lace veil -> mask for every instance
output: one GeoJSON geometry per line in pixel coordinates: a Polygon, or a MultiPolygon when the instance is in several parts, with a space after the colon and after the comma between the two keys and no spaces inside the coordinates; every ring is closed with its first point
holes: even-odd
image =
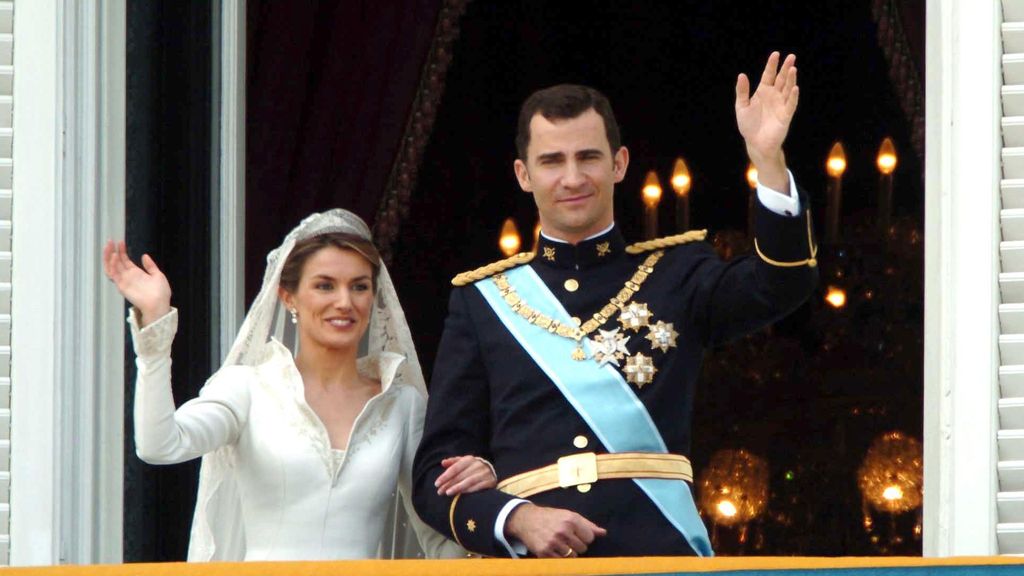
{"type": "MultiPolygon", "coordinates": [[[[371,240],[369,227],[356,215],[341,208],[310,215],[286,236],[282,244],[268,254],[263,283],[242,324],[223,365],[258,365],[263,358],[267,342],[273,336],[294,352],[297,348],[297,337],[290,323],[285,320],[285,310],[277,295],[282,268],[297,241],[326,233],[345,232],[371,240]]],[[[204,456],[202,460],[197,501],[193,520],[188,561],[242,560],[245,549],[240,500],[233,477],[234,449],[228,446],[204,456]]],[[[403,355],[406,359],[395,378],[426,395],[425,383],[405,317],[386,267],[381,263],[370,324],[360,348],[360,354],[388,351],[403,355]]],[[[385,535],[380,557],[414,557],[422,554],[397,495],[390,511],[394,529],[385,535]]]]}

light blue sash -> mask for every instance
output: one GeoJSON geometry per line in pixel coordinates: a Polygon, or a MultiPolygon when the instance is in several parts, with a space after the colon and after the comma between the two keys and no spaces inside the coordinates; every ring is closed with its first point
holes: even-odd
{"type": "MultiPolygon", "coordinates": [[[[485,278],[475,284],[507,329],[558,388],[610,452],[645,452],[668,453],[666,445],[645,407],[622,376],[610,365],[600,366],[594,360],[576,361],[570,358],[577,342],[549,332],[518,315],[504,300],[493,281],[485,278]]],[[[713,555],[705,526],[699,516],[688,484],[680,480],[654,479],[633,479],[664,515],[679,531],[698,555],[705,556],[713,555]]],[[[506,277],[525,302],[535,309],[563,324],[572,325],[571,317],[530,266],[520,266],[506,273],[506,277]]],[[[589,358],[591,351],[589,342],[585,341],[584,348],[589,358]]]]}

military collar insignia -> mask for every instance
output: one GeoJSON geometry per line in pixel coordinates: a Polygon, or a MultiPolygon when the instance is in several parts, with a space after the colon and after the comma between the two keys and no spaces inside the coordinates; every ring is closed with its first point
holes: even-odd
{"type": "Polygon", "coordinates": [[[537,254],[544,256],[538,262],[560,268],[584,269],[604,263],[625,252],[626,244],[617,226],[613,228],[606,233],[579,243],[575,245],[550,239],[543,235],[539,236],[537,254]]]}

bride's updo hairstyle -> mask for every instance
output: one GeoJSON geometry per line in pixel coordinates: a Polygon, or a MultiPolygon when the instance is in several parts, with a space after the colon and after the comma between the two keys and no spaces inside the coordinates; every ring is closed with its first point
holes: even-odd
{"type": "Polygon", "coordinates": [[[340,232],[331,232],[304,239],[297,242],[288,257],[281,271],[280,287],[293,295],[297,290],[305,263],[314,254],[325,248],[330,247],[353,251],[360,255],[370,263],[374,274],[372,278],[374,293],[377,289],[377,279],[381,264],[380,254],[372,242],[357,235],[340,232]]]}

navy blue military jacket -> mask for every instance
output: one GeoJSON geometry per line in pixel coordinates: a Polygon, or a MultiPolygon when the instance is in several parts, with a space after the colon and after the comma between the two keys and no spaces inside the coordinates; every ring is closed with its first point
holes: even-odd
{"type": "MultiPolygon", "coordinates": [[[[512,496],[493,488],[456,498],[438,495],[433,483],[443,470],[439,462],[447,456],[476,455],[492,461],[499,480],[557,462],[560,457],[581,452],[607,452],[585,422],[507,330],[473,284],[455,288],[450,295],[449,310],[432,377],[423,437],[415,461],[413,474],[414,504],[421,518],[471,551],[490,556],[508,556],[505,548],[494,536],[495,517],[512,496]]],[[[700,241],[669,247],[631,301],[648,305],[652,321],[671,322],[678,334],[675,347],[663,352],[638,333],[626,343],[630,354],[652,355],[657,372],[652,382],[634,390],[650,414],[671,453],[690,455],[693,398],[704,348],[760,328],[791,312],[809,297],[818,278],[809,215],[779,216],[757,204],[755,253],[726,262],[721,260],[708,243],[700,241]]],[[[632,480],[598,480],[586,494],[574,488],[559,488],[529,497],[534,504],[574,510],[608,531],[607,536],[597,538],[587,551],[588,556],[654,555],[693,555],[691,547],[632,480]]],[[[535,257],[529,264],[571,315],[587,321],[621,290],[650,252],[630,254],[617,227],[608,233],[573,246],[541,238],[535,257]]],[[[621,327],[615,315],[601,329],[621,327]]]]}

